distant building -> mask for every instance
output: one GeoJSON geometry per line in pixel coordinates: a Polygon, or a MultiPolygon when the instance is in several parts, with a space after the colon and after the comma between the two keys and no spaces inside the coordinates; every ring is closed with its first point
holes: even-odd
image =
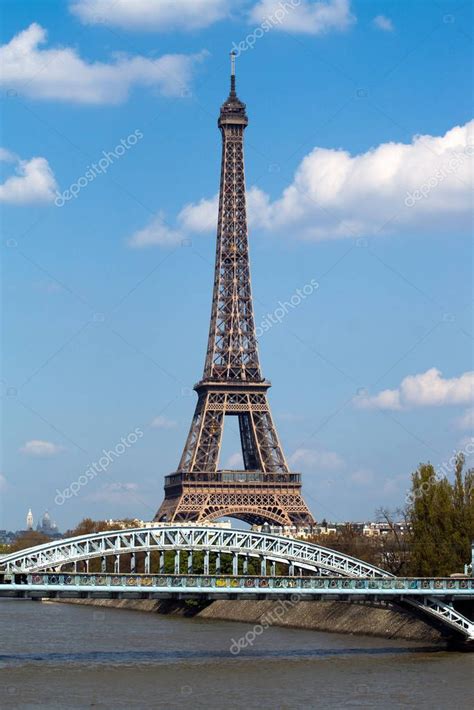
{"type": "MultiPolygon", "coordinates": [[[[31,508],[28,511],[26,518],[26,528],[14,531],[0,530],[0,545],[10,545],[20,538],[34,531],[34,517],[31,508]]],[[[58,539],[62,537],[55,522],[52,520],[47,510],[36,527],[36,532],[40,533],[52,539],[58,539]]]]}
{"type": "Polygon", "coordinates": [[[362,535],[370,537],[388,535],[396,533],[403,535],[408,532],[407,527],[403,522],[395,522],[392,524],[385,522],[368,522],[363,525],[362,535]]]}
{"type": "Polygon", "coordinates": [[[291,538],[299,538],[306,539],[312,535],[315,529],[311,526],[293,526],[295,525],[283,526],[271,525],[267,522],[262,525],[252,525],[251,530],[257,532],[261,532],[291,538]]]}
{"type": "Polygon", "coordinates": [[[149,525],[149,524],[139,519],[135,518],[135,519],[126,520],[126,521],[118,519],[109,519],[105,521],[108,527],[109,528],[118,530],[122,529],[126,529],[132,527],[140,528],[149,525]]]}
{"type": "MultiPolygon", "coordinates": [[[[131,526],[139,528],[145,527],[160,528],[164,527],[189,526],[189,522],[168,522],[144,521],[136,518],[132,520],[121,520],[109,519],[105,521],[109,529],[117,529],[115,530],[131,528],[131,526]]],[[[203,522],[199,524],[202,526],[206,526],[217,527],[227,529],[231,528],[231,521],[223,521],[217,522],[211,521],[213,522],[203,522]]]]}
{"type": "Polygon", "coordinates": [[[41,533],[49,537],[55,538],[62,537],[55,522],[51,520],[51,518],[48,511],[46,511],[43,516],[40,523],[37,524],[36,531],[41,533]]]}
{"type": "Polygon", "coordinates": [[[334,535],[337,533],[337,529],[335,525],[329,523],[325,520],[323,520],[320,525],[315,527],[315,533],[321,535],[334,535]]]}
{"type": "Polygon", "coordinates": [[[0,530],[0,545],[8,545],[12,543],[14,539],[14,533],[10,531],[4,530],[2,530],[4,529],[0,530]]]}

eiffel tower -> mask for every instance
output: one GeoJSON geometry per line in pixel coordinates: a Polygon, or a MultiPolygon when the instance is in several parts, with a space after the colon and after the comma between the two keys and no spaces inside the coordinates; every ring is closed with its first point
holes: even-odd
{"type": "Polygon", "coordinates": [[[165,478],[165,498],[155,517],[156,521],[179,522],[203,522],[229,516],[254,524],[270,523],[280,525],[313,526],[315,522],[301,495],[301,474],[290,472],[272,418],[266,394],[271,384],[262,377],[258,353],[253,310],[249,261],[243,146],[244,129],[248,124],[245,104],[237,97],[235,85],[235,56],[231,53],[231,82],[229,96],[221,107],[218,125],[222,135],[222,155],[215,272],[210,328],[203,378],[194,388],[198,395],[198,401],[178,470],[165,478]],[[218,466],[225,416],[234,416],[238,418],[245,470],[220,470],[218,466]]]}

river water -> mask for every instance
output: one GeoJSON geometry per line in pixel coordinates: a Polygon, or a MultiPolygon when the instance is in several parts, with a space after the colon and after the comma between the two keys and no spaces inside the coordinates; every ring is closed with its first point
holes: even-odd
{"type": "Polygon", "coordinates": [[[459,710],[473,707],[472,687],[474,664],[474,654],[448,652],[414,643],[271,627],[259,635],[247,634],[254,628],[247,624],[165,616],[150,613],[18,600],[0,600],[0,709],[113,708],[208,708],[212,710],[249,708],[279,710],[306,708],[455,708],[459,710]],[[235,654],[238,640],[246,635],[255,641],[235,654]]]}

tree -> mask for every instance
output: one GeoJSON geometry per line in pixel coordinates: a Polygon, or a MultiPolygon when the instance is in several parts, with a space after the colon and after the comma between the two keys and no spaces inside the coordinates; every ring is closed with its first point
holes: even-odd
{"type": "Polygon", "coordinates": [[[9,552],[14,552],[39,545],[49,542],[51,538],[39,532],[33,531],[26,531],[18,536],[9,548],[9,552]]]}
{"type": "Polygon", "coordinates": [[[119,521],[114,521],[111,523],[105,520],[94,520],[90,518],[85,518],[74,528],[67,531],[64,535],[65,538],[84,535],[112,530],[121,529],[134,528],[138,526],[138,520],[126,518],[119,521]]]}
{"type": "Polygon", "coordinates": [[[454,524],[453,545],[456,557],[465,563],[471,558],[470,550],[474,538],[474,470],[470,469],[463,476],[464,456],[460,454],[456,462],[455,477],[453,487],[453,512],[454,524]]]}
{"type": "Polygon", "coordinates": [[[381,566],[380,551],[379,549],[380,545],[378,538],[373,538],[363,535],[355,526],[350,523],[346,523],[338,527],[338,531],[330,534],[312,535],[309,539],[309,541],[322,546],[327,547],[347,555],[357,558],[366,562],[377,566],[381,566]]]}
{"type": "Polygon", "coordinates": [[[463,473],[464,458],[461,453],[456,460],[454,479],[452,483],[445,477],[439,478],[431,464],[420,464],[419,468],[412,474],[412,486],[410,499],[407,509],[407,517],[410,529],[411,547],[409,566],[409,573],[415,576],[448,576],[453,573],[462,571],[465,563],[470,559],[471,542],[474,537],[474,470],[463,473]]]}
{"type": "Polygon", "coordinates": [[[84,518],[76,527],[71,530],[67,531],[64,536],[67,538],[72,537],[90,534],[99,532],[106,531],[109,527],[108,523],[104,520],[96,521],[89,518],[84,518]]]}
{"type": "MultiPolygon", "coordinates": [[[[138,520],[132,519],[123,519],[119,521],[115,521],[111,523],[105,520],[94,520],[90,518],[84,518],[75,528],[66,532],[64,537],[67,538],[85,535],[102,532],[110,530],[133,528],[137,527],[138,520]]],[[[89,570],[92,574],[102,571],[102,566],[101,559],[98,557],[90,560],[89,565],[89,570]]],[[[131,555],[121,555],[121,562],[123,569],[128,572],[131,568],[131,555]]],[[[114,568],[114,561],[111,555],[106,558],[106,565],[107,571],[112,572],[114,568]]],[[[143,558],[143,553],[137,553],[137,561],[141,562],[143,558]]]]}
{"type": "Polygon", "coordinates": [[[379,549],[381,561],[380,566],[389,572],[398,576],[401,576],[406,573],[410,554],[410,544],[409,527],[404,510],[398,509],[392,512],[385,508],[381,508],[376,513],[377,519],[384,522],[389,526],[390,532],[379,536],[379,549]]]}

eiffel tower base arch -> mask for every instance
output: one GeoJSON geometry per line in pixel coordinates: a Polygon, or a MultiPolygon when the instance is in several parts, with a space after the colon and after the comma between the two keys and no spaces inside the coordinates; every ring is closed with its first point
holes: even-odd
{"type": "Polygon", "coordinates": [[[274,483],[267,490],[262,486],[242,490],[243,487],[219,485],[220,487],[188,485],[184,483],[179,494],[167,494],[154,519],[161,522],[211,522],[223,517],[232,517],[253,525],[261,525],[265,523],[282,526],[311,527],[315,522],[303,499],[298,485],[288,486],[277,491],[274,483]]]}

